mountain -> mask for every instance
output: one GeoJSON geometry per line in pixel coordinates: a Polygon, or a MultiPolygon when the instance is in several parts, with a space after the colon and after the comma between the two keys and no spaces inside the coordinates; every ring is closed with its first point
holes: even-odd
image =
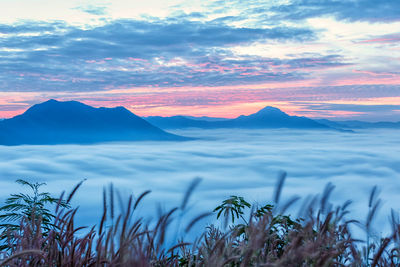
{"type": "Polygon", "coordinates": [[[162,117],[156,117],[158,116],[144,118],[151,123],[163,129],[197,128],[209,129],[218,128],[240,128],[251,129],[274,128],[287,128],[310,129],[330,129],[331,127],[317,122],[311,119],[305,117],[291,116],[274,107],[268,106],[255,113],[247,116],[242,115],[234,119],[227,119],[223,120],[219,119],[215,120],[210,119],[202,120],[199,118],[194,119],[189,117],[182,116],[162,117]]]}
{"type": "Polygon", "coordinates": [[[343,121],[333,121],[326,119],[318,119],[317,122],[324,124],[331,127],[336,127],[346,129],[358,129],[377,128],[381,128],[400,129],[400,122],[369,122],[353,120],[343,121]]]}
{"type": "Polygon", "coordinates": [[[212,126],[216,125],[212,122],[204,120],[188,118],[188,117],[177,115],[179,116],[163,117],[159,116],[155,116],[145,117],[144,119],[151,123],[152,124],[162,129],[172,129],[193,128],[216,128],[212,126]]]}
{"type": "Polygon", "coordinates": [[[203,116],[199,117],[191,116],[183,116],[186,118],[195,120],[210,121],[224,121],[229,119],[226,118],[213,117],[203,116]]]}
{"type": "Polygon", "coordinates": [[[232,120],[228,123],[231,127],[246,128],[287,128],[310,129],[318,128],[321,129],[326,129],[331,127],[319,123],[311,119],[305,117],[291,116],[283,112],[280,109],[273,107],[268,106],[253,114],[246,116],[242,115],[237,118],[232,120]]]}
{"type": "Polygon", "coordinates": [[[62,102],[54,100],[50,100],[40,104],[34,105],[22,114],[9,119],[0,121],[0,145],[7,145],[36,144],[83,144],[116,141],[162,140],[185,140],[186,138],[168,133],[151,124],[122,107],[108,108],[95,108],[76,101],[72,101],[62,102]]]}

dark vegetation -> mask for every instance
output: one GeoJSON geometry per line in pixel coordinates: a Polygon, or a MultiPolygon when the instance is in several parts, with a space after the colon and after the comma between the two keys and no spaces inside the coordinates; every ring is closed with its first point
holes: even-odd
{"type": "Polygon", "coordinates": [[[44,184],[32,183],[21,180],[17,182],[31,188],[33,194],[12,194],[1,208],[1,266],[194,266],[400,266],[400,223],[394,211],[391,215],[392,233],[385,237],[377,239],[371,237],[372,223],[380,204],[375,187],[372,191],[368,205],[369,209],[365,223],[349,219],[348,206],[352,203],[348,201],[342,205],[335,207],[328,201],[334,186],[328,184],[322,194],[305,198],[300,218],[294,218],[286,212],[298,198],[293,198],[283,203],[279,201],[285,177],[284,172],[280,177],[271,203],[264,205],[250,204],[243,197],[232,196],[221,203],[213,212],[201,214],[194,218],[186,225],[180,223],[183,233],[194,231],[196,223],[208,216],[215,215],[217,219],[215,225],[208,225],[203,232],[196,232],[194,241],[186,242],[184,236],[171,240],[170,235],[176,231],[171,225],[174,220],[180,221],[187,208],[189,199],[199,180],[193,182],[184,196],[182,205],[160,214],[157,220],[149,222],[137,215],[137,208],[141,201],[151,191],[146,191],[137,198],[130,196],[126,201],[121,201],[118,192],[111,187],[104,191],[103,215],[99,224],[88,227],[78,227],[73,223],[78,209],[70,206],[71,199],[82,183],[77,185],[69,195],[62,194],[59,198],[53,198],[49,193],[40,193],[39,188],[44,184]],[[366,234],[365,240],[355,240],[349,228],[352,225],[362,226],[366,234]],[[121,212],[117,212],[118,202],[121,207],[121,212]],[[54,212],[50,212],[50,208],[55,208],[54,212]]]}

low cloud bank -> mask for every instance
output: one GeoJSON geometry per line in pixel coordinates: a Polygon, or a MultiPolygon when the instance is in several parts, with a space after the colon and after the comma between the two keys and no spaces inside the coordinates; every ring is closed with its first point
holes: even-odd
{"type": "Polygon", "coordinates": [[[367,130],[354,133],[344,133],[325,131],[262,130],[184,130],[175,133],[183,135],[200,137],[200,140],[184,142],[141,142],[87,145],[30,146],[0,147],[0,201],[4,200],[10,193],[21,191],[20,186],[14,183],[15,179],[26,179],[30,181],[43,181],[47,183],[45,190],[58,194],[65,190],[70,191],[81,179],[87,179],[75,197],[74,204],[80,206],[81,212],[77,219],[84,223],[96,223],[102,212],[102,191],[111,181],[123,196],[133,192],[136,196],[148,189],[153,191],[142,204],[141,212],[153,215],[157,214],[157,202],[166,208],[179,204],[187,187],[195,176],[204,179],[191,197],[190,205],[195,212],[209,211],[230,195],[242,195],[251,202],[265,203],[272,200],[272,194],[278,172],[284,170],[289,173],[283,192],[283,197],[321,193],[327,183],[332,182],[336,187],[331,200],[338,204],[350,199],[354,201],[352,208],[354,215],[361,219],[366,217],[369,192],[375,184],[381,188],[381,197],[384,201],[377,223],[386,222],[391,207],[399,211],[400,205],[400,166],[398,139],[398,131],[382,130],[367,130]]]}

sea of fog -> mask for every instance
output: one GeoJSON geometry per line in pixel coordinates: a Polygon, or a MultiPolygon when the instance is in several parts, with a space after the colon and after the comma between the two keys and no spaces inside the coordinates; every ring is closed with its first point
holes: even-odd
{"type": "MultiPolygon", "coordinates": [[[[74,197],[73,204],[81,208],[77,220],[81,223],[97,223],[102,213],[102,190],[112,182],[123,197],[132,193],[136,196],[149,188],[153,192],[146,197],[138,211],[147,216],[156,216],[159,208],[166,210],[181,203],[185,190],[195,177],[201,177],[202,181],[190,199],[190,217],[203,211],[210,211],[230,195],[244,196],[249,202],[263,204],[271,201],[276,178],[280,171],[286,171],[288,175],[282,194],[283,199],[296,195],[305,196],[309,194],[321,193],[328,182],[332,182],[336,187],[330,199],[337,204],[349,199],[355,201],[350,208],[354,216],[361,220],[366,217],[369,193],[374,185],[378,185],[383,203],[377,221],[378,231],[382,231],[382,222],[387,221],[391,209],[400,210],[400,159],[399,130],[361,130],[354,133],[346,133],[333,131],[277,130],[200,130],[192,129],[176,131],[174,133],[199,138],[195,141],[177,142],[139,142],[85,145],[27,146],[0,146],[0,201],[2,202],[10,193],[23,191],[20,185],[15,184],[15,180],[20,178],[32,181],[47,182],[43,189],[58,195],[64,190],[69,191],[82,179],[87,179],[74,197]]],[[[215,219],[210,217],[208,222],[215,219]]]]}

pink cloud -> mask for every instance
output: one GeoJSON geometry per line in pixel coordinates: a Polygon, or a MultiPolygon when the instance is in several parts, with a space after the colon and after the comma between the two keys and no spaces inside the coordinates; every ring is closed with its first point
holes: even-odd
{"type": "Polygon", "coordinates": [[[388,43],[399,42],[400,40],[400,34],[394,34],[392,35],[387,35],[376,38],[359,41],[356,43],[388,43]]]}
{"type": "Polygon", "coordinates": [[[331,85],[335,86],[350,85],[378,85],[376,84],[383,85],[399,85],[400,83],[400,75],[395,75],[386,77],[382,77],[385,75],[379,75],[367,73],[362,73],[364,74],[368,74],[361,76],[344,78],[340,80],[332,81],[331,85]]]}
{"type": "Polygon", "coordinates": [[[133,61],[138,61],[147,62],[147,60],[145,59],[138,58],[128,57],[128,60],[133,61]]]}
{"type": "Polygon", "coordinates": [[[377,77],[395,77],[399,75],[399,73],[387,72],[378,72],[362,70],[353,70],[353,73],[357,73],[366,74],[370,76],[377,77]]]}

